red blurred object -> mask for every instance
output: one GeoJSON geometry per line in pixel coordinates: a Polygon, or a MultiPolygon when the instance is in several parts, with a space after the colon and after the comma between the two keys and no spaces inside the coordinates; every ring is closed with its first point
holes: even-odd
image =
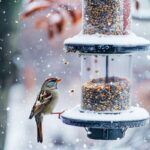
{"type": "Polygon", "coordinates": [[[74,3],[69,4],[68,2],[55,0],[45,0],[41,1],[35,0],[30,0],[28,3],[26,8],[22,15],[22,19],[24,19],[34,15],[35,14],[40,11],[49,10],[49,12],[44,16],[39,18],[37,17],[36,23],[36,27],[39,28],[45,29],[47,31],[49,39],[51,39],[57,34],[62,34],[63,31],[65,31],[65,28],[67,24],[67,22],[71,21],[71,25],[74,25],[78,23],[81,19],[82,14],[80,5],[76,2],[76,4],[74,3]]]}
{"type": "Polygon", "coordinates": [[[42,11],[40,10],[44,10],[50,7],[50,3],[45,1],[42,2],[38,1],[40,2],[32,1],[34,2],[30,2],[26,8],[26,9],[22,15],[22,19],[26,18],[30,16],[31,16],[37,12],[42,11]]]}
{"type": "Polygon", "coordinates": [[[135,2],[135,6],[136,10],[139,10],[140,6],[139,0],[136,0],[135,2]]]}
{"type": "Polygon", "coordinates": [[[28,4],[29,3],[30,3],[36,0],[29,0],[28,4]]]}
{"type": "MultiPolygon", "coordinates": [[[[130,28],[131,25],[130,20],[131,6],[131,4],[130,0],[124,0],[124,31],[127,31],[127,28],[131,29],[130,28]]],[[[126,33],[125,32],[125,34],[126,34],[126,33]]]]}
{"type": "Polygon", "coordinates": [[[75,10],[72,6],[68,5],[60,5],[60,7],[64,8],[68,13],[72,20],[73,25],[74,24],[78,22],[81,18],[82,14],[81,15],[81,10],[75,10]]]}

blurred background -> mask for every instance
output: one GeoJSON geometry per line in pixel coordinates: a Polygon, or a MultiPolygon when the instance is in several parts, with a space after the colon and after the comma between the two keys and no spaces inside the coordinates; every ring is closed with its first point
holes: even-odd
{"type": "MultiPolygon", "coordinates": [[[[121,150],[139,150],[150,150],[150,126],[148,125],[139,129],[128,130],[125,139],[114,141],[99,141],[89,140],[86,136],[84,129],[65,125],[55,116],[48,116],[44,118],[43,128],[44,138],[43,144],[38,144],[36,141],[36,129],[35,120],[30,120],[28,119],[30,111],[42,84],[45,79],[50,76],[57,76],[63,79],[62,83],[59,87],[60,99],[55,111],[59,111],[71,108],[80,103],[80,59],[77,55],[71,54],[66,54],[63,50],[63,43],[65,39],[74,35],[80,32],[82,24],[81,23],[81,0],[62,0],[61,2],[58,0],[38,0],[40,1],[32,0],[0,0],[0,150],[27,150],[31,149],[38,150],[52,149],[57,150],[81,150],[85,149],[96,150],[121,150]]],[[[144,107],[150,112],[150,53],[138,54],[134,56],[133,71],[133,77],[134,87],[133,91],[135,99],[133,102],[137,105],[144,107]]],[[[132,0],[132,31],[138,35],[150,40],[150,0],[132,0]]]]}

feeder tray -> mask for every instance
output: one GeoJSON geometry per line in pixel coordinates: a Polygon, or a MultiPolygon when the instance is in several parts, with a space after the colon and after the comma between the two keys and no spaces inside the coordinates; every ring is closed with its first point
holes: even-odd
{"type": "Polygon", "coordinates": [[[143,38],[139,37],[132,33],[128,35],[101,35],[97,34],[91,35],[86,35],[81,33],[64,41],[65,48],[64,48],[66,52],[73,52],[99,54],[124,54],[136,52],[145,51],[149,50],[150,46],[150,42],[147,40],[143,38]]]}
{"type": "Polygon", "coordinates": [[[82,127],[86,128],[87,134],[88,137],[92,139],[103,140],[116,140],[116,139],[124,137],[126,129],[129,128],[131,128],[143,126],[148,122],[149,116],[148,112],[145,109],[137,107],[132,107],[128,110],[117,112],[99,112],[84,111],[80,109],[80,106],[76,106],[76,107],[72,109],[65,112],[61,117],[62,121],[66,124],[75,126],[82,127]]]}

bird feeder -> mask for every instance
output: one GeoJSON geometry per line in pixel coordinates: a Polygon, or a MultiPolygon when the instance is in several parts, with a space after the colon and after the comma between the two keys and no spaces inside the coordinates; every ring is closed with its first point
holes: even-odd
{"type": "Polygon", "coordinates": [[[130,0],[83,0],[83,29],[79,34],[65,41],[65,51],[68,53],[78,53],[81,58],[81,78],[82,82],[81,89],[81,104],[65,112],[61,117],[62,121],[66,124],[85,128],[87,132],[87,136],[92,139],[107,140],[115,140],[124,137],[125,131],[129,128],[133,128],[143,126],[147,123],[149,116],[148,112],[143,108],[132,106],[131,94],[132,78],[131,80],[132,64],[132,56],[134,53],[146,51],[150,47],[150,42],[142,38],[137,36],[130,31],[130,0]]]}

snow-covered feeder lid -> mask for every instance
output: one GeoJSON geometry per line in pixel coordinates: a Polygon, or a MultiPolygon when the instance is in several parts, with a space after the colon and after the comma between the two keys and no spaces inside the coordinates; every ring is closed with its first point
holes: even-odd
{"type": "Polygon", "coordinates": [[[134,1],[133,7],[132,10],[133,10],[132,13],[132,17],[136,19],[146,20],[150,20],[150,1],[148,0],[138,0],[134,1]]]}
{"type": "Polygon", "coordinates": [[[65,39],[64,45],[65,43],[65,51],[68,52],[75,52],[86,53],[90,53],[109,54],[122,54],[136,52],[149,50],[150,45],[150,41],[147,40],[141,37],[136,36],[135,34],[131,33],[128,35],[102,35],[98,34],[90,35],[86,35],[81,33],[79,34],[66,40],[65,39]]]}
{"type": "Polygon", "coordinates": [[[89,111],[84,111],[84,112],[80,110],[80,106],[76,106],[76,107],[65,112],[61,117],[62,121],[67,124],[81,127],[93,128],[110,129],[114,129],[131,128],[143,126],[146,124],[149,119],[149,114],[145,109],[138,107],[132,107],[128,110],[117,112],[106,112],[102,112],[98,113],[89,111]]]}

